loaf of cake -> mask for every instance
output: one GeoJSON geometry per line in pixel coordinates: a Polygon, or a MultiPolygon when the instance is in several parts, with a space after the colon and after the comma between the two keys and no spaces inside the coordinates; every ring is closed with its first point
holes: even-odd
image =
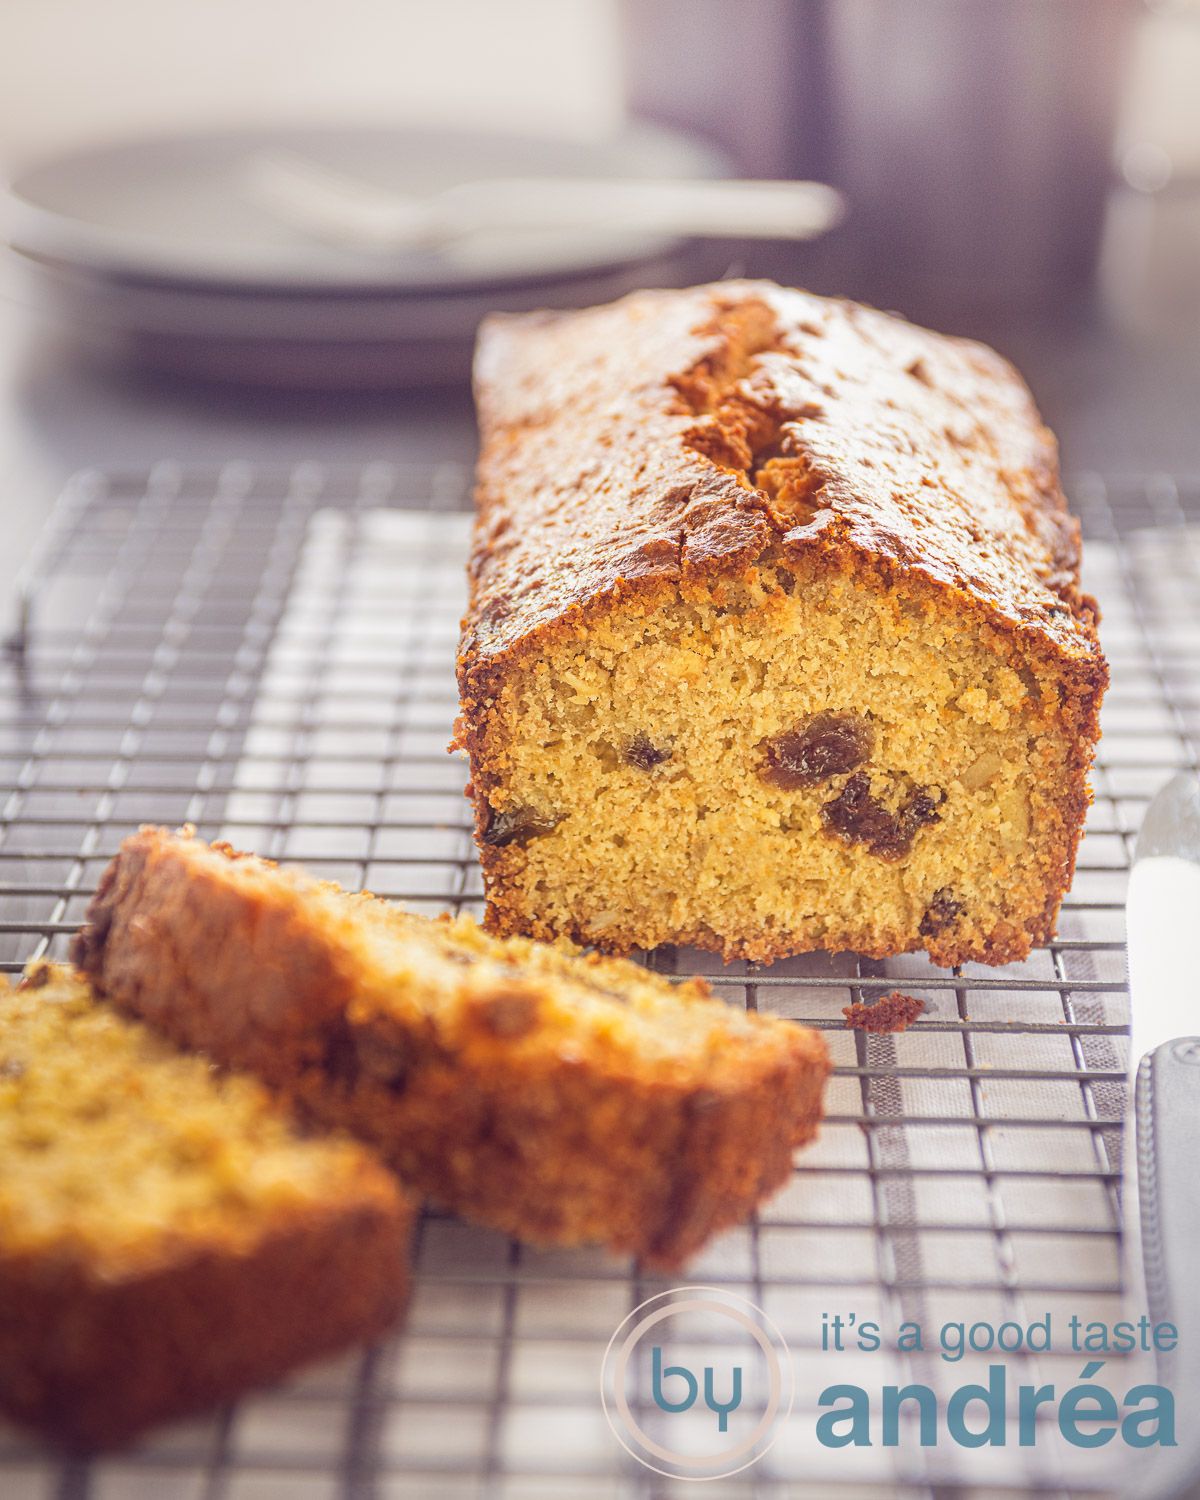
{"type": "Polygon", "coordinates": [[[790,1174],[793,1148],[816,1134],[829,1059],[821,1037],[791,1022],[750,1013],[710,998],[703,983],[673,984],[627,961],[577,957],[526,940],[491,940],[470,919],[433,920],[190,837],[145,828],[125,842],[100,882],[75,948],[75,959],[112,999],[180,1042],[257,1074],[317,1122],[344,1127],[376,1146],[404,1180],[463,1216],[539,1245],[600,1242],[659,1266],[676,1266],[717,1230],[742,1219],[790,1174]]]}
{"type": "Polygon", "coordinates": [[[181,1054],[143,1025],[98,1002],[80,975],[39,964],[15,988],[0,978],[0,1408],[73,1447],[117,1445],[148,1424],[229,1399],[301,1362],[381,1334],[399,1316],[407,1293],[407,1243],[414,1207],[373,1155],[351,1140],[306,1140],[257,1080],[218,1075],[207,1060],[181,1054]]]}
{"type": "Polygon", "coordinates": [[[571,940],[611,952],[682,943],[756,961],[823,947],[878,957],[923,948],[937,963],[1017,961],[1052,934],[1090,798],[1086,782],[1107,674],[1097,639],[1095,603],[1078,589],[1080,537],[1059,490],[1055,445],[1018,374],[985,346],[924,331],[895,316],[765,283],[727,282],[688,290],[638,293],[591,311],[492,317],[482,328],[475,369],[481,436],[471,598],[461,641],[459,746],[467,750],[491,932],[571,940]]]}

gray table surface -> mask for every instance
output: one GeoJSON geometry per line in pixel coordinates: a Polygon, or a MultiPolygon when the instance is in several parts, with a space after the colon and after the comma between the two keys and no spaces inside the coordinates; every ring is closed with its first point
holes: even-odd
{"type": "Polygon", "coordinates": [[[144,372],[114,369],[78,354],[60,330],[30,304],[19,267],[0,250],[0,603],[8,597],[13,579],[67,478],[81,468],[150,464],[160,459],[207,462],[239,459],[254,462],[474,461],[475,445],[473,408],[467,390],[319,393],[232,389],[144,372]]]}

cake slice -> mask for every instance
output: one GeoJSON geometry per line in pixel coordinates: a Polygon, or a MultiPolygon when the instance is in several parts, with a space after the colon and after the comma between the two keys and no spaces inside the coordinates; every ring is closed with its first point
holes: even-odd
{"type": "Polygon", "coordinates": [[[788,1021],[745,1012],[710,998],[703,983],[673,984],[629,962],[569,955],[525,940],[496,941],[467,919],[434,920],[407,914],[368,894],[354,895],[252,856],[153,828],[127,839],[101,881],[74,951],[77,961],[109,996],[178,1041],[259,1075],[318,1121],[346,1128],[379,1148],[404,1179],[459,1214],[539,1245],[601,1242],[660,1266],[676,1266],[717,1230],[742,1219],[789,1175],[793,1148],[816,1134],[829,1058],[821,1037],[788,1021]]]}
{"type": "Polygon", "coordinates": [[[301,1363],[384,1333],[400,1314],[407,1293],[407,1247],[413,1209],[393,1177],[358,1142],[305,1139],[258,1081],[217,1073],[206,1059],[182,1054],[143,1025],[97,1001],[86,981],[69,969],[36,964],[16,988],[0,977],[0,1408],[71,1446],[104,1447],[121,1443],[148,1424],[224,1401],[301,1363]]]}
{"type": "Polygon", "coordinates": [[[1058,486],[1055,445],[1018,374],[994,352],[856,305],[762,283],[728,282],[685,290],[637,293],[607,308],[488,319],[475,364],[481,435],[472,588],[458,665],[462,713],[456,742],[469,753],[490,931],[576,941],[614,952],[675,942],[757,961],[822,947],[878,957],[923,948],[937,963],[1016,961],[1049,937],[1073,869],[1106,678],[1093,601],[1078,590],[1079,532],[1058,486]]]}

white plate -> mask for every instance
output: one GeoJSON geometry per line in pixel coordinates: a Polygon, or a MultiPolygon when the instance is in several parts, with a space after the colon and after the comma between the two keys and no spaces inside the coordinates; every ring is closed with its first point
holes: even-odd
{"type": "Polygon", "coordinates": [[[4,234],[14,248],[35,259],[104,275],[196,286],[318,291],[382,288],[403,292],[446,291],[575,275],[642,260],[670,248],[662,237],[623,232],[497,231],[470,237],[445,248],[380,253],[323,245],[284,225],[246,196],[238,181],[245,162],[258,151],[287,149],[404,193],[422,196],[479,177],[533,175],[691,177],[717,175],[725,165],[717,153],[687,136],[640,123],[605,143],[378,129],[322,129],[239,132],[153,140],[86,150],[26,170],[15,179],[2,205],[4,234]]]}

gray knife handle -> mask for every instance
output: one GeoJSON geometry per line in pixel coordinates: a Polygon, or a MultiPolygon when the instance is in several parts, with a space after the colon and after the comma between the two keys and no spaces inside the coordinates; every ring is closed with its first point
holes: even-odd
{"type": "Polygon", "coordinates": [[[1158,1355],[1158,1381],[1175,1392],[1177,1448],[1148,1450],[1155,1455],[1137,1492],[1146,1500],[1180,1500],[1200,1495],[1200,1428],[1190,1413],[1200,1391],[1200,1080],[1200,1036],[1165,1043],[1141,1060],[1136,1080],[1135,1101],[1138,1176],[1145,1275],[1150,1323],[1172,1322],[1179,1334],[1175,1350],[1158,1355]]]}

